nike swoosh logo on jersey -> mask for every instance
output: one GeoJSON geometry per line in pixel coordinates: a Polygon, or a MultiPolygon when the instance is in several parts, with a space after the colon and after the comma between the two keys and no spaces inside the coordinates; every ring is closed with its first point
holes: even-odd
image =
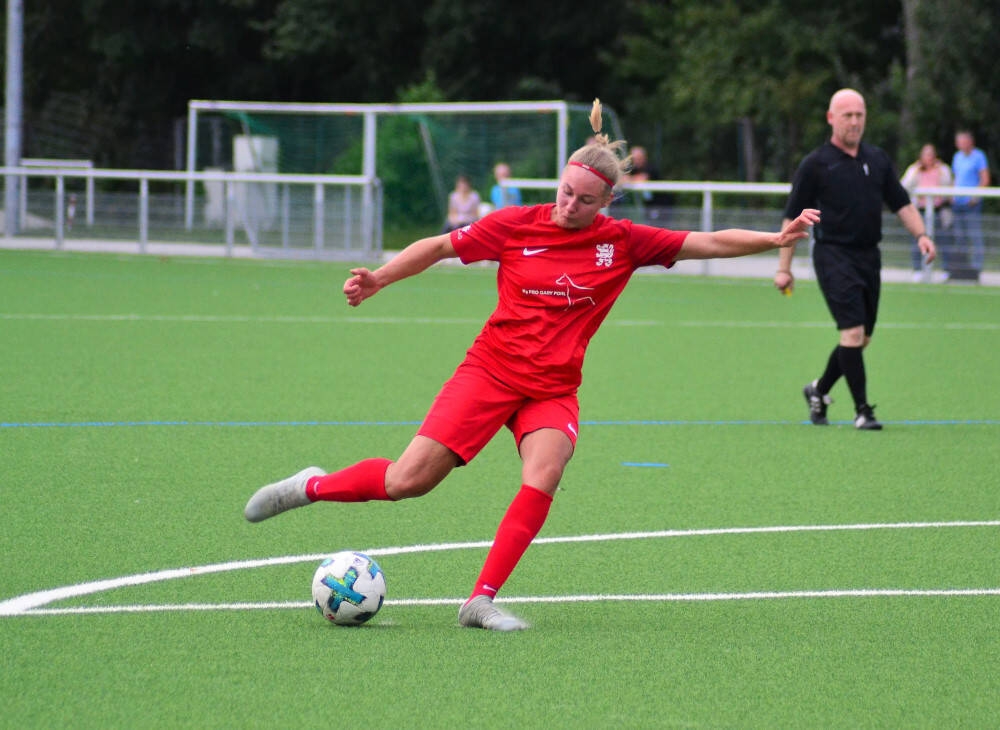
{"type": "Polygon", "coordinates": [[[534,249],[525,247],[522,252],[523,256],[531,256],[536,255],[548,250],[548,248],[540,248],[534,249]]]}

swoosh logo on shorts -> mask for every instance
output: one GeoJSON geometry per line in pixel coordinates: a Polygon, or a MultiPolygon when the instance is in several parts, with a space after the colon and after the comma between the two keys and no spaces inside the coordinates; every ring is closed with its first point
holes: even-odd
{"type": "Polygon", "coordinates": [[[521,253],[525,256],[531,256],[536,255],[548,250],[548,248],[537,248],[533,249],[531,248],[525,247],[521,253]]]}

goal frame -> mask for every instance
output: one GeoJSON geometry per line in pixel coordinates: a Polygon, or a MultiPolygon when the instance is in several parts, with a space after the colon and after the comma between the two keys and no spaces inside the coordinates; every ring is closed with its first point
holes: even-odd
{"type": "MultiPolygon", "coordinates": [[[[541,101],[414,103],[376,104],[336,103],[297,103],[207,100],[190,100],[188,106],[186,164],[188,173],[196,172],[198,118],[200,114],[233,112],[312,115],[348,115],[361,116],[363,120],[363,146],[361,175],[371,182],[362,191],[362,218],[373,223],[376,210],[374,191],[378,178],[376,156],[377,122],[378,116],[417,114],[459,114],[522,113],[526,114],[549,113],[556,115],[556,154],[553,160],[553,174],[556,178],[568,158],[569,112],[589,112],[589,105],[557,100],[541,101]]],[[[189,230],[193,227],[195,185],[190,178],[185,189],[185,226],[189,230]]],[[[611,113],[608,119],[614,138],[623,139],[617,116],[608,108],[611,113]]]]}

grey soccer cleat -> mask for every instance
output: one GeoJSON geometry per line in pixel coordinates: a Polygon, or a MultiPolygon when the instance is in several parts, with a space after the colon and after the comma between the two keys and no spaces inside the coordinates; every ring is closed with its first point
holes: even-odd
{"type": "Polygon", "coordinates": [[[459,622],[463,627],[480,628],[497,631],[515,631],[529,628],[528,624],[521,619],[495,606],[493,600],[485,595],[478,595],[464,603],[459,611],[459,622]]]}
{"type": "Polygon", "coordinates": [[[874,406],[870,406],[866,404],[861,406],[857,410],[856,417],[854,423],[855,427],[860,430],[880,430],[884,427],[876,418],[873,410],[874,406]]]}
{"type": "Polygon", "coordinates": [[[291,509],[312,504],[306,494],[306,485],[309,479],[315,476],[321,476],[326,473],[317,467],[309,467],[292,476],[280,481],[261,488],[253,495],[246,505],[244,513],[247,520],[251,522],[259,522],[291,509]]]}
{"type": "Polygon", "coordinates": [[[833,402],[828,394],[820,393],[817,388],[817,381],[813,381],[803,387],[803,394],[807,402],[809,409],[811,422],[815,425],[828,425],[827,412],[827,406],[833,402]]]}

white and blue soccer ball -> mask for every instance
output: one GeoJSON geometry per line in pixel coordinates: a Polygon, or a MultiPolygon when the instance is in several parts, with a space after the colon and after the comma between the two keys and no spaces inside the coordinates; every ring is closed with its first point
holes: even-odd
{"type": "Polygon", "coordinates": [[[372,618],[381,609],[386,593],[386,585],[383,571],[372,558],[362,553],[351,551],[343,551],[332,555],[321,563],[315,572],[312,583],[312,594],[317,610],[330,622],[340,625],[360,625],[372,618]]]}

